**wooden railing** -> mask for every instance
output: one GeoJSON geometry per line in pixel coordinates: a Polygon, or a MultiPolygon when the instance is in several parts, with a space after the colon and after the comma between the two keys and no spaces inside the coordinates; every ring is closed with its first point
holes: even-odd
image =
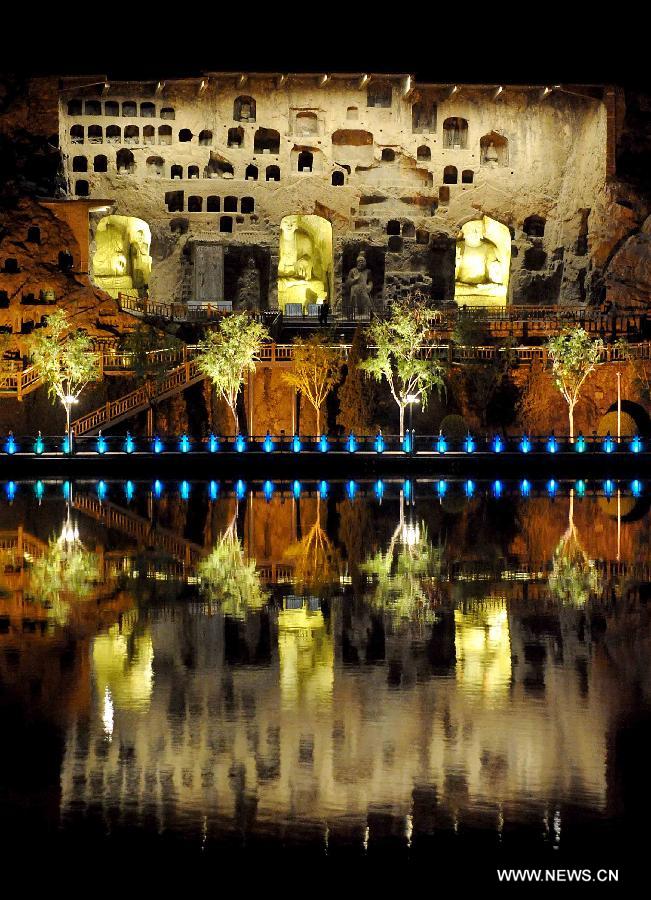
{"type": "Polygon", "coordinates": [[[172,321],[193,321],[198,322],[219,319],[231,311],[231,304],[211,303],[196,303],[191,304],[159,301],[152,300],[148,298],[137,298],[120,293],[118,297],[118,301],[122,310],[136,315],[154,318],[163,318],[172,321]]]}

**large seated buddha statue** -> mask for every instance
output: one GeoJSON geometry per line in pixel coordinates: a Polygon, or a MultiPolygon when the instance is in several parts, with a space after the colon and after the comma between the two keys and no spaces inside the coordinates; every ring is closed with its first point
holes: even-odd
{"type": "Polygon", "coordinates": [[[507,296],[511,248],[511,238],[509,230],[506,226],[484,215],[482,219],[469,221],[462,226],[461,233],[457,241],[455,275],[455,300],[459,305],[478,306],[505,306],[507,296]]]}
{"type": "Polygon", "coordinates": [[[323,303],[328,298],[328,290],[325,282],[322,261],[314,240],[307,229],[301,226],[300,216],[287,216],[282,219],[279,253],[278,280],[278,304],[284,312],[286,304],[301,304],[305,313],[309,304],[323,303]]]}

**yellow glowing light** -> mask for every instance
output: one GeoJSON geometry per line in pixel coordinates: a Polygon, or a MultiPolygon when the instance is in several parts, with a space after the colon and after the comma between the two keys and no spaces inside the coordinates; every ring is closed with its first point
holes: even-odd
{"type": "Polygon", "coordinates": [[[286,304],[299,304],[306,312],[308,306],[325,302],[332,296],[333,265],[332,260],[332,227],[329,221],[317,215],[289,215],[282,218],[279,252],[278,279],[278,306],[285,312],[286,304]]]}
{"type": "Polygon", "coordinates": [[[97,692],[102,701],[104,711],[108,717],[109,708],[106,701],[107,696],[110,702],[111,723],[114,709],[146,709],[150,703],[153,686],[153,647],[150,635],[146,633],[139,633],[126,622],[121,629],[118,625],[112,626],[107,633],[97,636],[93,642],[92,655],[93,668],[97,692]]]}
{"type": "Polygon", "coordinates": [[[511,237],[508,227],[485,215],[481,220],[472,220],[463,225],[457,242],[455,276],[455,300],[459,305],[476,306],[505,306],[507,297],[511,251],[511,237]]]}
{"type": "Polygon", "coordinates": [[[511,651],[508,618],[505,599],[485,604],[479,604],[469,612],[455,610],[455,639],[457,659],[457,682],[464,691],[496,697],[508,693],[511,677],[511,651]]]}

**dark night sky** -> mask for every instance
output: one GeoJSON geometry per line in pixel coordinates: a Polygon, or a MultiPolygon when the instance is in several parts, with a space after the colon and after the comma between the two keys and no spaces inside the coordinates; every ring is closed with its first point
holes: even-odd
{"type": "Polygon", "coordinates": [[[25,73],[68,74],[106,74],[116,79],[197,75],[209,70],[282,71],[382,71],[415,73],[419,81],[499,83],[616,83],[651,88],[651,69],[645,29],[625,21],[618,25],[611,13],[607,19],[594,5],[591,15],[596,24],[573,26],[565,8],[562,22],[557,5],[538,6],[528,23],[524,4],[514,13],[508,4],[485,3],[474,15],[470,6],[434,4],[428,8],[407,5],[408,21],[400,21],[401,4],[384,0],[363,5],[317,6],[290,4],[281,0],[266,3],[263,11],[240,1],[232,13],[223,5],[148,5],[140,20],[133,4],[108,7],[105,22],[93,21],[93,6],[86,5],[80,18],[62,6],[62,13],[45,18],[35,8],[24,15],[32,20],[19,24],[11,39],[3,41],[0,69],[25,73]]]}

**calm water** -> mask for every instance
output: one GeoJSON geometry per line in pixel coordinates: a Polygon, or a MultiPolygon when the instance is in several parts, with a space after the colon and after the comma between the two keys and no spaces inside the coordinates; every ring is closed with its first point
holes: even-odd
{"type": "Polygon", "coordinates": [[[643,841],[651,784],[649,727],[651,562],[648,500],[640,483],[590,484],[417,482],[265,484],[24,483],[0,485],[0,810],[5,844],[107,855],[117,847],[221,860],[224,865],[273,854],[362,868],[372,859],[410,865],[436,860],[437,872],[470,877],[469,852],[477,861],[547,859],[630,868],[643,841]]]}

